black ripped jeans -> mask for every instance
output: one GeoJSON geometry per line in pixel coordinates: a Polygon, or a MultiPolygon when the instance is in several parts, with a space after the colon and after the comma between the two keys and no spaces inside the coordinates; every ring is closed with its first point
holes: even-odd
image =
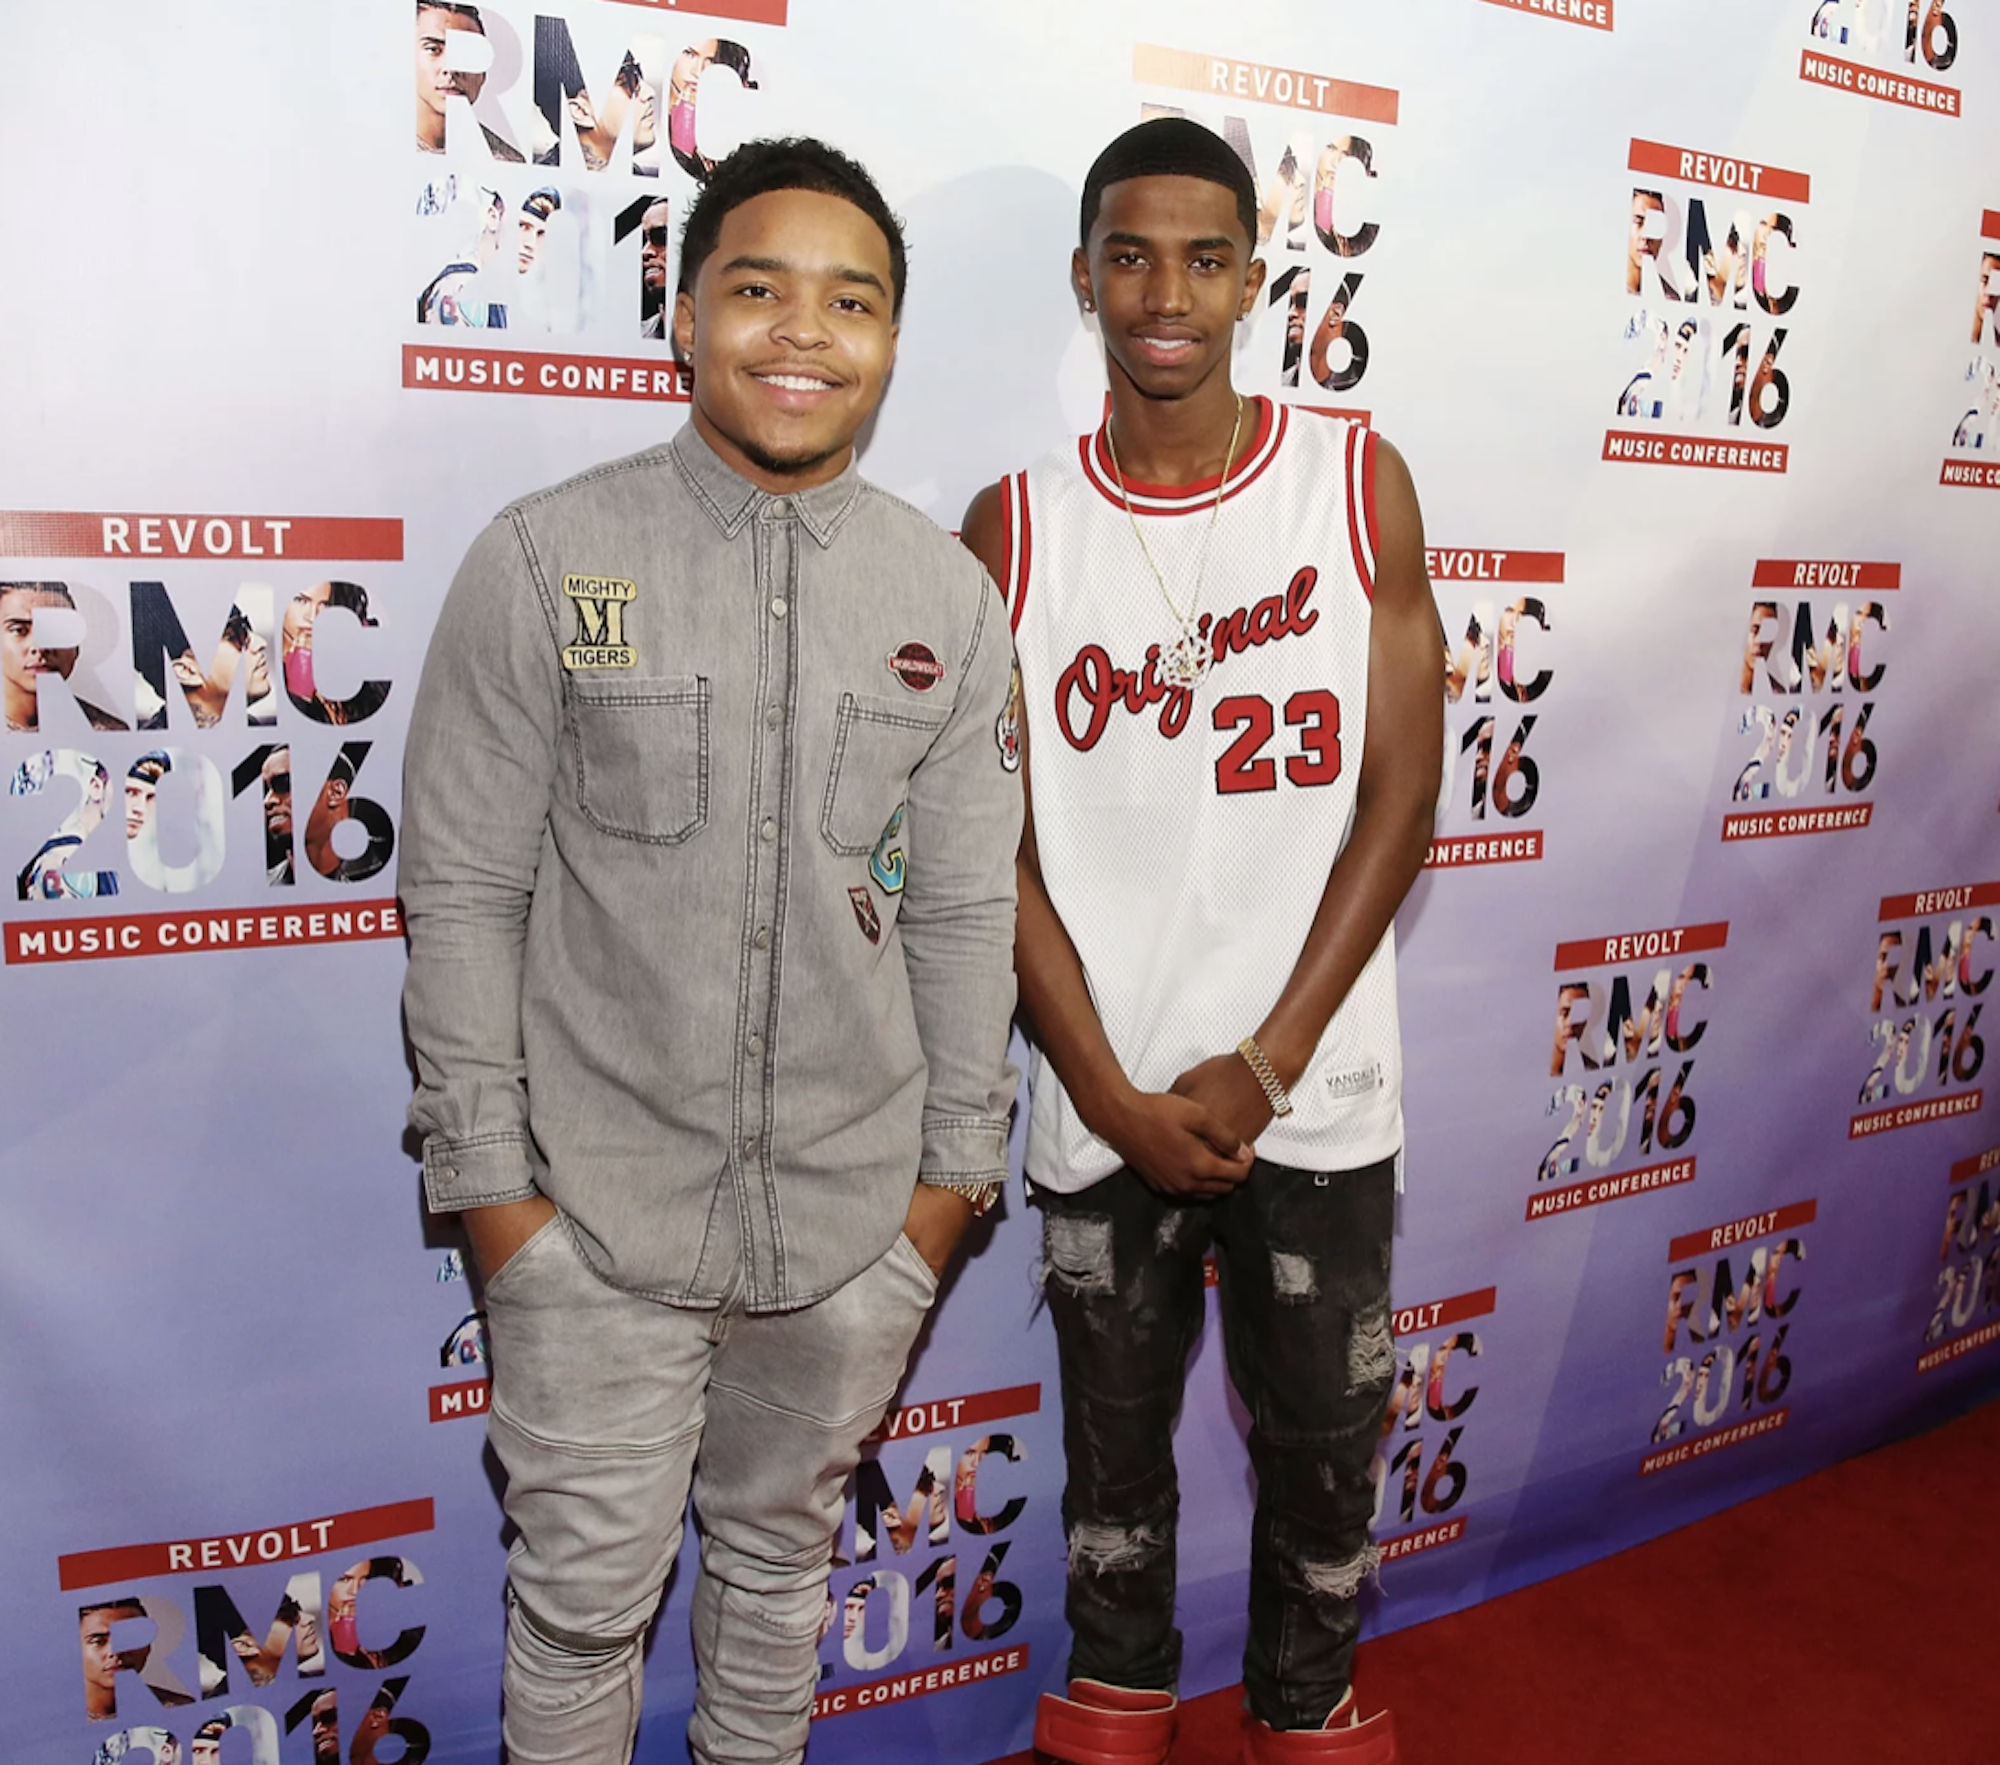
{"type": "Polygon", "coordinates": [[[1170,1429],[1183,1397],[1186,1358],[1204,1322],[1204,1253],[1216,1248],[1227,1370],[1252,1419],[1248,1443],[1257,1482],[1244,1679],[1251,1711],[1274,1728],[1316,1728],[1346,1693],[1359,1623],[1358,1588],[1375,1561],[1368,1534],[1374,1500],[1371,1466],[1396,1365],[1389,1315],[1389,1266],[1394,1207],[1393,1162],[1323,1175],[1257,1161],[1247,1181],[1222,1201],[1179,1204],[1158,1195],[1128,1168],[1073,1196],[1036,1189],[1044,1217],[1045,1289],[1059,1344],[1067,1476],[1063,1507],[1070,1562],[1066,1609],[1074,1638],[1069,1674],[1140,1689],[1176,1690],[1183,1639],[1174,1624],[1178,1485],[1170,1429]]]}

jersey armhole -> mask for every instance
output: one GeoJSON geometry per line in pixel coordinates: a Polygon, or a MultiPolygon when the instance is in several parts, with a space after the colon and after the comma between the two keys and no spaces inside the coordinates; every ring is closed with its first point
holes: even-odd
{"type": "Polygon", "coordinates": [[[999,586],[1009,614],[1010,631],[1018,631],[1027,593],[1032,560],[1032,528],[1027,487],[1027,474],[1025,470],[1000,481],[1003,524],[1003,574],[999,586]]]}
{"type": "Polygon", "coordinates": [[[1357,425],[1349,430],[1346,449],[1348,488],[1347,502],[1351,544],[1358,581],[1365,596],[1372,602],[1375,577],[1378,532],[1375,487],[1376,434],[1357,425]]]}

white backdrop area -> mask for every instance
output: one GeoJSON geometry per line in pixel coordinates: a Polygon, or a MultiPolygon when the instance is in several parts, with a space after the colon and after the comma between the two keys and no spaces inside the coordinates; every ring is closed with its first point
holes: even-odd
{"type": "MultiPolygon", "coordinates": [[[[2000,26],[1959,0],[1333,0],[961,7],[902,0],[495,0],[472,17],[386,0],[323,7],[14,3],[0,17],[0,158],[14,202],[0,300],[0,956],[7,1062],[0,1283],[4,1754],[22,1765],[181,1765],[202,1725],[226,1719],[222,1765],[305,1762],[332,1721],[351,1765],[496,1760],[505,1538],[482,1432],[485,1336],[452,1225],[424,1217],[409,1140],[394,872],[404,730],[430,626],[462,548],[508,499],[675,430],[686,394],[656,320],[688,202],[715,159],[751,135],[818,133],[864,160],[908,223],[911,277],[898,364],[863,469],[950,528],[975,490],[1100,420],[1099,342],[1066,285],[1081,176],[1105,140],[1146,114],[1185,111],[1242,152],[1260,189],[1270,297],[1240,335],[1237,384],[1275,401],[1367,417],[1412,463],[1430,535],[1456,770],[1430,862],[1400,917],[1409,1142],[1395,1281],[1401,1374],[1383,1428],[1373,1632],[1419,1622],[1633,1543],[2000,1393],[2000,1158],[1982,1016],[2000,951],[2000,720],[1991,578],[2000,502],[2000,26]]],[[[813,1757],[975,1765],[1026,1745],[1036,1693],[1063,1677],[1061,1449],[1053,1344],[1033,1287],[1038,1225],[1017,1190],[946,1292],[842,1528],[813,1757]]],[[[1188,1693],[1237,1678],[1251,1498],[1241,1427],[1212,1330],[1196,1351],[1178,1441],[1188,1693]]],[[[677,1761],[692,1687],[679,1582],[651,1643],[642,1760],[677,1761]]]]}

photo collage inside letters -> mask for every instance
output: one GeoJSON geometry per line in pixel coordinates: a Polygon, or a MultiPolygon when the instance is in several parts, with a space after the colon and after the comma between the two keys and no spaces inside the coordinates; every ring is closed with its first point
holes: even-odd
{"type": "MultiPolygon", "coordinates": [[[[254,791],[262,815],[265,881],[283,887],[298,877],[290,745],[267,740],[222,768],[205,750],[175,741],[174,732],[219,730],[234,702],[251,732],[276,729],[280,691],[298,713],[317,724],[338,728],[371,718],[390,696],[390,681],[365,677],[347,694],[326,691],[314,671],[314,635],[324,610],[334,608],[364,630],[379,626],[366,586],[349,581],[321,581],[291,596],[279,621],[270,586],[242,584],[204,662],[163,582],[134,580],[129,586],[131,643],[127,646],[110,596],[86,583],[37,579],[0,583],[0,668],[8,733],[40,737],[6,767],[8,796],[46,799],[57,820],[41,827],[14,875],[14,897],[22,902],[97,899],[122,894],[125,871],[154,893],[191,894],[223,872],[228,802],[254,791]],[[84,859],[80,850],[110,817],[120,790],[113,775],[122,775],[124,850],[98,841],[84,859]],[[174,806],[172,830],[162,833],[162,792],[174,806]],[[44,715],[51,698],[68,702],[44,715]]],[[[386,811],[352,793],[369,741],[343,742],[301,828],[305,860],[318,875],[340,882],[362,882],[387,868],[395,837],[386,811]]]]}
{"type": "Polygon", "coordinates": [[[675,48],[669,36],[589,14],[570,17],[537,10],[525,31],[508,8],[418,5],[415,16],[417,147],[423,166],[415,203],[417,249],[412,288],[415,323],[532,335],[584,335],[610,342],[669,338],[672,243],[694,191],[717,163],[714,118],[698,128],[701,94],[726,83],[747,94],[760,86],[751,50],[734,39],[698,36],[675,48]]]}

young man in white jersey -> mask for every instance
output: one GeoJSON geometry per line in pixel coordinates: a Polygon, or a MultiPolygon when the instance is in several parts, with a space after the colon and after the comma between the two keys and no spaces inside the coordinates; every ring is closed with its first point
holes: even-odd
{"type": "Polygon", "coordinates": [[[1387,1280],[1402,1118],[1391,923],[1428,847],[1442,759],[1441,635],[1426,579],[1418,502],[1402,459],[1362,427],[1238,396],[1230,381],[1233,332],[1261,295],[1254,187],[1234,151],[1196,123],[1159,118],[1114,140],[1086,178],[1073,283],[1102,332],[1112,395],[1106,426],[976,496],[963,535],[1001,584],[1015,628],[1025,728],[998,732],[1034,776],[1020,857],[1016,968],[1035,1057],[1027,1174],[1045,1219],[1046,1287],[1063,1369],[1072,1652],[1068,1697],[1043,1697],[1035,1736],[1042,1753],[1086,1765],[1165,1761],[1172,1738],[1181,1642],[1173,1623],[1177,1494],[1170,1431],[1204,1309],[1204,1253],[1216,1249],[1228,1367],[1248,1410],[1259,1493],[1252,1548],[1244,1758],[1386,1765],[1397,1757],[1387,1714],[1359,1722],[1349,1682],[1361,1585],[1373,1567],[1371,1461],[1395,1365],[1387,1280]]]}

